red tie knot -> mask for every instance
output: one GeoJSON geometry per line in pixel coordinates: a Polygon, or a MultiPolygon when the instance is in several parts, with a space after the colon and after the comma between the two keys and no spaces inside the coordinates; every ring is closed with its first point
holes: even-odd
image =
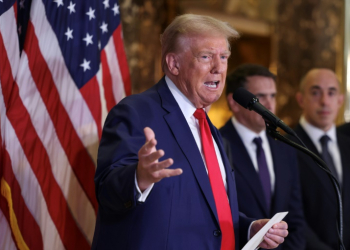
{"type": "Polygon", "coordinates": [[[194,113],[195,114],[193,114],[196,119],[206,119],[206,115],[203,109],[199,108],[201,109],[197,109],[194,113]]]}

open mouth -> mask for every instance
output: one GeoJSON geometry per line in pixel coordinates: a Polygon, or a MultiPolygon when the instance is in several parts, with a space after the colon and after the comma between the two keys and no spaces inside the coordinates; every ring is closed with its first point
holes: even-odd
{"type": "Polygon", "coordinates": [[[219,81],[208,81],[210,82],[206,82],[203,84],[209,88],[214,89],[216,89],[218,87],[219,83],[219,81]]]}

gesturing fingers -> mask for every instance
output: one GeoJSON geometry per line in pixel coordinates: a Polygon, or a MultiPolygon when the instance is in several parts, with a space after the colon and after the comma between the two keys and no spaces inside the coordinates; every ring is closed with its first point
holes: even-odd
{"type": "Polygon", "coordinates": [[[164,151],[162,150],[158,150],[154,152],[147,155],[141,155],[140,154],[139,161],[142,161],[145,167],[150,165],[154,163],[157,163],[160,157],[164,156],[164,151]]]}
{"type": "Polygon", "coordinates": [[[151,139],[155,138],[155,135],[152,129],[148,127],[145,127],[144,129],[144,133],[146,138],[146,142],[151,140],[151,139]]]}
{"type": "Polygon", "coordinates": [[[140,148],[139,153],[139,155],[142,156],[147,155],[155,151],[156,151],[156,147],[155,147],[157,143],[156,139],[154,138],[150,139],[152,140],[146,141],[146,143],[140,148]]]}
{"type": "Polygon", "coordinates": [[[180,175],[182,173],[182,169],[166,169],[173,164],[173,160],[170,158],[158,163],[153,164],[151,167],[150,166],[152,173],[153,171],[152,175],[155,181],[156,182],[164,178],[180,175]]]}
{"type": "Polygon", "coordinates": [[[168,177],[170,177],[178,175],[182,173],[182,170],[180,169],[166,169],[169,167],[173,164],[173,159],[169,158],[165,160],[160,162],[155,162],[146,167],[153,180],[153,182],[157,182],[162,179],[168,177]]]}
{"type": "Polygon", "coordinates": [[[159,174],[159,170],[160,171],[166,168],[167,168],[173,164],[173,160],[171,158],[167,158],[169,159],[163,160],[164,161],[154,163],[149,166],[149,168],[150,172],[154,172],[155,174],[153,176],[154,178],[158,178],[159,174]]]}
{"type": "Polygon", "coordinates": [[[153,183],[157,182],[164,178],[178,175],[182,173],[182,169],[166,169],[173,164],[173,160],[170,158],[159,162],[159,159],[165,155],[164,150],[157,150],[156,147],[157,142],[155,138],[155,134],[151,128],[146,127],[144,130],[146,141],[144,145],[140,149],[138,153],[139,162],[137,168],[136,172],[137,180],[140,190],[143,191],[153,183]]]}

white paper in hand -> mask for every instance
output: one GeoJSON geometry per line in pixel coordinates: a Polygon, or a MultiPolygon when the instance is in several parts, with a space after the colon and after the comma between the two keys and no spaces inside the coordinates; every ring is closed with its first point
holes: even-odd
{"type": "Polygon", "coordinates": [[[257,249],[259,244],[263,241],[263,238],[264,236],[271,227],[275,224],[280,222],[288,213],[289,212],[279,212],[281,213],[276,213],[265,225],[265,226],[260,229],[247,243],[243,248],[242,250],[253,250],[257,249]]]}

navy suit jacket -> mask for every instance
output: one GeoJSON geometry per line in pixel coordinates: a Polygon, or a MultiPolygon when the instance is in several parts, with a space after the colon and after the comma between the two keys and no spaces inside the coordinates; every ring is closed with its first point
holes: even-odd
{"type": "MultiPolygon", "coordinates": [[[[202,249],[215,250],[220,249],[221,241],[218,219],[213,196],[208,176],[200,153],[187,122],[163,78],[159,83],[143,93],[125,98],[111,110],[105,123],[98,153],[98,165],[95,178],[96,191],[99,207],[92,249],[131,249],[162,249],[202,249]],[[157,149],[163,149],[165,153],[163,159],[172,158],[175,163],[169,168],[180,168],[184,171],[180,176],[167,178],[155,183],[151,192],[144,203],[137,202],[134,178],[138,159],[137,153],[145,141],[143,129],[148,126],[155,132],[157,143],[157,149]]],[[[224,151],[221,138],[217,129],[212,125],[208,119],[212,134],[220,150],[226,170],[226,177],[228,194],[234,225],[236,242],[237,246],[240,233],[247,237],[248,228],[252,220],[239,215],[234,175],[224,151]]]]}
{"type": "Polygon", "coordinates": [[[299,177],[297,164],[296,153],[293,148],[281,142],[272,139],[268,137],[268,141],[271,149],[275,176],[275,186],[270,211],[267,211],[265,203],[263,191],[258,174],[255,169],[247,150],[240,136],[230,120],[219,130],[225,140],[228,142],[230,152],[226,153],[231,155],[230,159],[235,172],[238,197],[239,210],[249,217],[262,218],[271,218],[275,213],[279,212],[290,211],[284,220],[288,223],[289,234],[284,243],[280,245],[277,249],[282,249],[301,250],[305,248],[305,242],[304,233],[305,225],[302,206],[301,194],[299,177]]]}
{"type": "MultiPolygon", "coordinates": [[[[337,232],[338,227],[336,224],[338,216],[338,208],[335,190],[329,176],[322,170],[318,166],[309,156],[302,152],[298,152],[298,156],[301,182],[305,216],[307,224],[306,237],[308,250],[330,250],[339,249],[338,237],[337,232]]],[[[343,202],[343,223],[344,233],[343,242],[347,250],[350,249],[350,138],[345,136],[341,136],[337,133],[338,146],[340,150],[343,173],[342,200],[343,202]]],[[[299,124],[296,128],[295,131],[299,137],[312,152],[321,157],[312,141],[304,129],[299,124]]]]}
{"type": "Polygon", "coordinates": [[[345,123],[341,125],[337,128],[337,132],[338,132],[347,136],[350,137],[350,123],[345,123]]]}

